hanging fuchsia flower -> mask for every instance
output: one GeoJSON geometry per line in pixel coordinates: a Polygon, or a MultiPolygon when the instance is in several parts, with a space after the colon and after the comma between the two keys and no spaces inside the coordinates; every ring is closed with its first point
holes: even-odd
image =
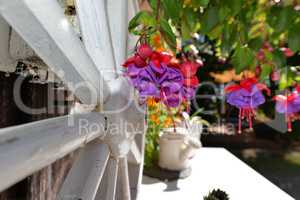
{"type": "Polygon", "coordinates": [[[299,89],[298,87],[295,91],[285,96],[286,95],[277,95],[273,98],[276,100],[276,110],[278,113],[282,113],[286,115],[286,119],[288,127],[288,132],[291,132],[292,130],[291,122],[294,115],[296,113],[300,111],[300,95],[298,89],[299,89]]]}
{"type": "Polygon", "coordinates": [[[236,106],[239,110],[239,116],[238,133],[241,133],[241,125],[242,119],[246,118],[249,123],[249,126],[251,130],[252,128],[252,121],[254,117],[255,113],[254,111],[257,107],[265,102],[265,99],[262,93],[262,90],[266,90],[268,94],[270,93],[269,89],[263,84],[257,82],[257,79],[253,78],[250,78],[243,80],[238,84],[231,85],[225,88],[227,102],[231,105],[236,106]]]}
{"type": "Polygon", "coordinates": [[[151,62],[152,62],[159,68],[161,63],[169,64],[171,60],[172,56],[169,54],[165,53],[161,53],[154,51],[146,44],[143,44],[139,46],[136,53],[132,57],[128,58],[124,64],[123,65],[124,67],[128,67],[129,65],[133,64],[137,67],[145,67],[151,62]]]}
{"type": "Polygon", "coordinates": [[[198,69],[202,66],[203,66],[203,63],[194,62],[190,61],[184,61],[180,66],[180,70],[184,78],[183,86],[182,91],[183,95],[187,101],[193,98],[195,93],[196,87],[198,86],[199,82],[199,81],[196,75],[198,69]]]}
{"type": "Polygon", "coordinates": [[[280,48],[280,49],[284,54],[286,57],[291,57],[295,54],[294,53],[291,49],[284,47],[280,48]]]}
{"type": "Polygon", "coordinates": [[[300,93],[300,85],[296,86],[295,91],[299,93],[300,93]]]}
{"type": "Polygon", "coordinates": [[[176,107],[184,100],[190,100],[194,95],[195,89],[199,82],[196,76],[196,72],[199,66],[195,64],[191,63],[187,65],[172,62],[172,56],[168,54],[154,51],[146,44],[141,44],[137,50],[136,54],[128,59],[123,65],[127,70],[125,74],[129,77],[134,87],[139,91],[139,95],[142,100],[146,100],[147,98],[152,97],[163,102],[166,105],[172,107],[176,107]]]}

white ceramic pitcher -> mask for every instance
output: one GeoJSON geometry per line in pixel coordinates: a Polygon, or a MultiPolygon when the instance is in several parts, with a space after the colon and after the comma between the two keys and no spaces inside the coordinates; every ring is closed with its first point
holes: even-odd
{"type": "Polygon", "coordinates": [[[161,131],[161,136],[159,140],[159,149],[160,147],[159,156],[159,167],[170,170],[179,171],[186,169],[190,167],[190,162],[191,158],[195,155],[197,149],[201,147],[200,139],[191,135],[186,128],[178,127],[175,132],[173,128],[166,128],[161,131]]]}

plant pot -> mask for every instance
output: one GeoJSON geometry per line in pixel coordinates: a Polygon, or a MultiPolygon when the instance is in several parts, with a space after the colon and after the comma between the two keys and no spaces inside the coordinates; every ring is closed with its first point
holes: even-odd
{"type": "Polygon", "coordinates": [[[197,138],[192,136],[186,128],[176,128],[176,133],[173,128],[166,128],[161,131],[161,135],[159,141],[159,161],[158,165],[162,168],[174,171],[181,171],[189,168],[191,164],[190,165],[190,160],[195,156],[196,150],[200,148],[201,146],[200,140],[197,138]]]}

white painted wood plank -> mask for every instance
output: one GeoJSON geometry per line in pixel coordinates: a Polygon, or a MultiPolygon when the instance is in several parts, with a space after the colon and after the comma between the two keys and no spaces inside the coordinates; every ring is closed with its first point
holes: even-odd
{"type": "Polygon", "coordinates": [[[116,60],[116,67],[118,71],[121,71],[122,67],[121,65],[124,61],[126,59],[127,51],[127,39],[128,9],[128,0],[107,0],[107,5],[109,20],[113,46],[115,58],[116,60]]]}
{"type": "MultiPolygon", "coordinates": [[[[145,133],[145,110],[143,106],[139,104],[139,103],[133,92],[129,82],[124,77],[120,77],[110,85],[111,87],[111,93],[110,100],[104,106],[104,111],[112,114],[107,115],[109,121],[113,123],[112,130],[115,133],[116,129],[118,130],[118,134],[111,134],[111,138],[106,139],[110,141],[115,144],[111,149],[113,153],[114,152],[121,154],[121,156],[126,156],[131,148],[132,141],[136,136],[137,147],[139,148],[140,152],[144,152],[143,141],[142,143],[145,133]],[[116,127],[116,124],[120,124],[120,127],[116,127]],[[128,97],[128,94],[133,95],[128,97]]],[[[132,199],[135,199],[136,195],[138,192],[141,181],[143,165],[142,159],[139,164],[129,165],[130,176],[131,194],[132,199]]],[[[117,196],[120,197],[119,193],[117,196]]]]}
{"type": "MultiPolygon", "coordinates": [[[[13,60],[14,59],[15,61],[24,60],[25,60],[29,58],[38,57],[32,48],[17,34],[15,30],[11,28],[10,34],[9,45],[9,52],[13,60]]],[[[37,60],[36,58],[35,60],[37,60]]]]}
{"type": "Polygon", "coordinates": [[[181,200],[185,199],[192,200],[198,200],[203,198],[203,196],[208,194],[211,190],[219,188],[225,191],[229,194],[230,200],[261,200],[265,199],[280,200],[293,200],[293,198],[241,161],[225,149],[221,148],[201,148],[192,161],[192,173],[190,177],[182,180],[167,182],[163,182],[153,178],[145,177],[144,178],[139,199],[144,200],[162,199],[169,200],[181,200]]]}
{"type": "Polygon", "coordinates": [[[117,181],[118,171],[119,160],[115,158],[111,158],[109,159],[109,163],[107,166],[107,174],[108,179],[106,179],[107,183],[107,189],[105,197],[105,200],[115,200],[116,192],[117,181]]]}
{"type": "Polygon", "coordinates": [[[95,199],[98,200],[116,200],[117,185],[118,177],[118,168],[119,162],[118,158],[110,157],[105,171],[102,179],[95,199]]]}
{"type": "Polygon", "coordinates": [[[139,199],[140,189],[142,181],[143,172],[144,156],[145,137],[145,131],[144,134],[140,134],[136,135],[134,140],[137,145],[138,148],[141,153],[141,159],[139,164],[137,164],[129,163],[128,168],[129,172],[129,176],[131,192],[131,198],[134,199],[139,199]]]}
{"type": "Polygon", "coordinates": [[[104,82],[102,76],[96,67],[94,63],[87,53],[82,43],[79,39],[68,21],[64,15],[62,10],[57,1],[49,0],[0,0],[0,13],[6,20],[43,60],[47,65],[65,81],[68,86],[83,103],[96,103],[94,99],[91,99],[91,95],[102,98],[97,100],[98,102],[105,100],[108,96],[108,90],[107,86],[104,82]],[[52,13],[50,15],[44,13],[52,13]]]}
{"type": "Polygon", "coordinates": [[[135,141],[133,141],[132,144],[130,152],[128,154],[128,162],[134,164],[140,164],[141,162],[141,160],[142,156],[138,146],[137,145],[135,141]]]}
{"type": "Polygon", "coordinates": [[[82,145],[100,136],[104,133],[99,130],[88,130],[92,128],[86,126],[86,122],[104,128],[105,120],[102,114],[98,113],[89,113],[70,116],[66,116],[43,120],[23,125],[0,129],[0,158],[1,162],[0,167],[0,192],[22,179],[70,153],[82,145]]]}
{"type": "Polygon", "coordinates": [[[83,148],[81,149],[78,157],[74,163],[69,173],[68,174],[59,194],[59,199],[63,200],[66,199],[75,199],[94,200],[103,175],[106,167],[107,162],[109,158],[109,150],[107,145],[98,141],[92,141],[83,148]]]}
{"type": "Polygon", "coordinates": [[[116,76],[116,63],[112,43],[111,33],[108,20],[106,5],[106,0],[76,0],[76,10],[78,14],[80,25],[84,43],[87,50],[91,57],[94,61],[99,71],[103,72],[104,76],[106,80],[114,79],[116,76]]]}
{"type": "Polygon", "coordinates": [[[129,179],[128,166],[127,158],[125,157],[121,158],[120,159],[119,169],[120,171],[120,176],[122,188],[122,200],[131,200],[131,195],[129,179]]]}
{"type": "MultiPolygon", "coordinates": [[[[133,54],[135,50],[136,43],[138,39],[138,36],[136,36],[128,32],[127,33],[127,56],[129,56],[133,54]]],[[[137,0],[128,0],[128,23],[137,13],[139,9],[138,10],[138,5],[137,0]]]]}

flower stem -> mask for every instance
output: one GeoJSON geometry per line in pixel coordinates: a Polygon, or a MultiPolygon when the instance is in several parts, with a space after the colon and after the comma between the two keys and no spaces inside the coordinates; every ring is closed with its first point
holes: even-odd
{"type": "Polygon", "coordinates": [[[241,134],[242,120],[242,116],[243,110],[241,107],[239,110],[239,115],[238,128],[238,134],[241,134]]]}
{"type": "Polygon", "coordinates": [[[156,16],[156,20],[158,23],[160,15],[158,14],[160,14],[160,10],[161,0],[157,0],[157,6],[156,10],[157,9],[156,16]]]}
{"type": "MultiPolygon", "coordinates": [[[[170,115],[173,125],[174,133],[176,133],[176,126],[174,117],[170,108],[167,103],[165,104],[169,115],[170,115]]],[[[161,92],[163,96],[163,100],[164,98],[166,102],[167,100],[167,99],[166,95],[164,91],[161,91],[161,92]]]]}

